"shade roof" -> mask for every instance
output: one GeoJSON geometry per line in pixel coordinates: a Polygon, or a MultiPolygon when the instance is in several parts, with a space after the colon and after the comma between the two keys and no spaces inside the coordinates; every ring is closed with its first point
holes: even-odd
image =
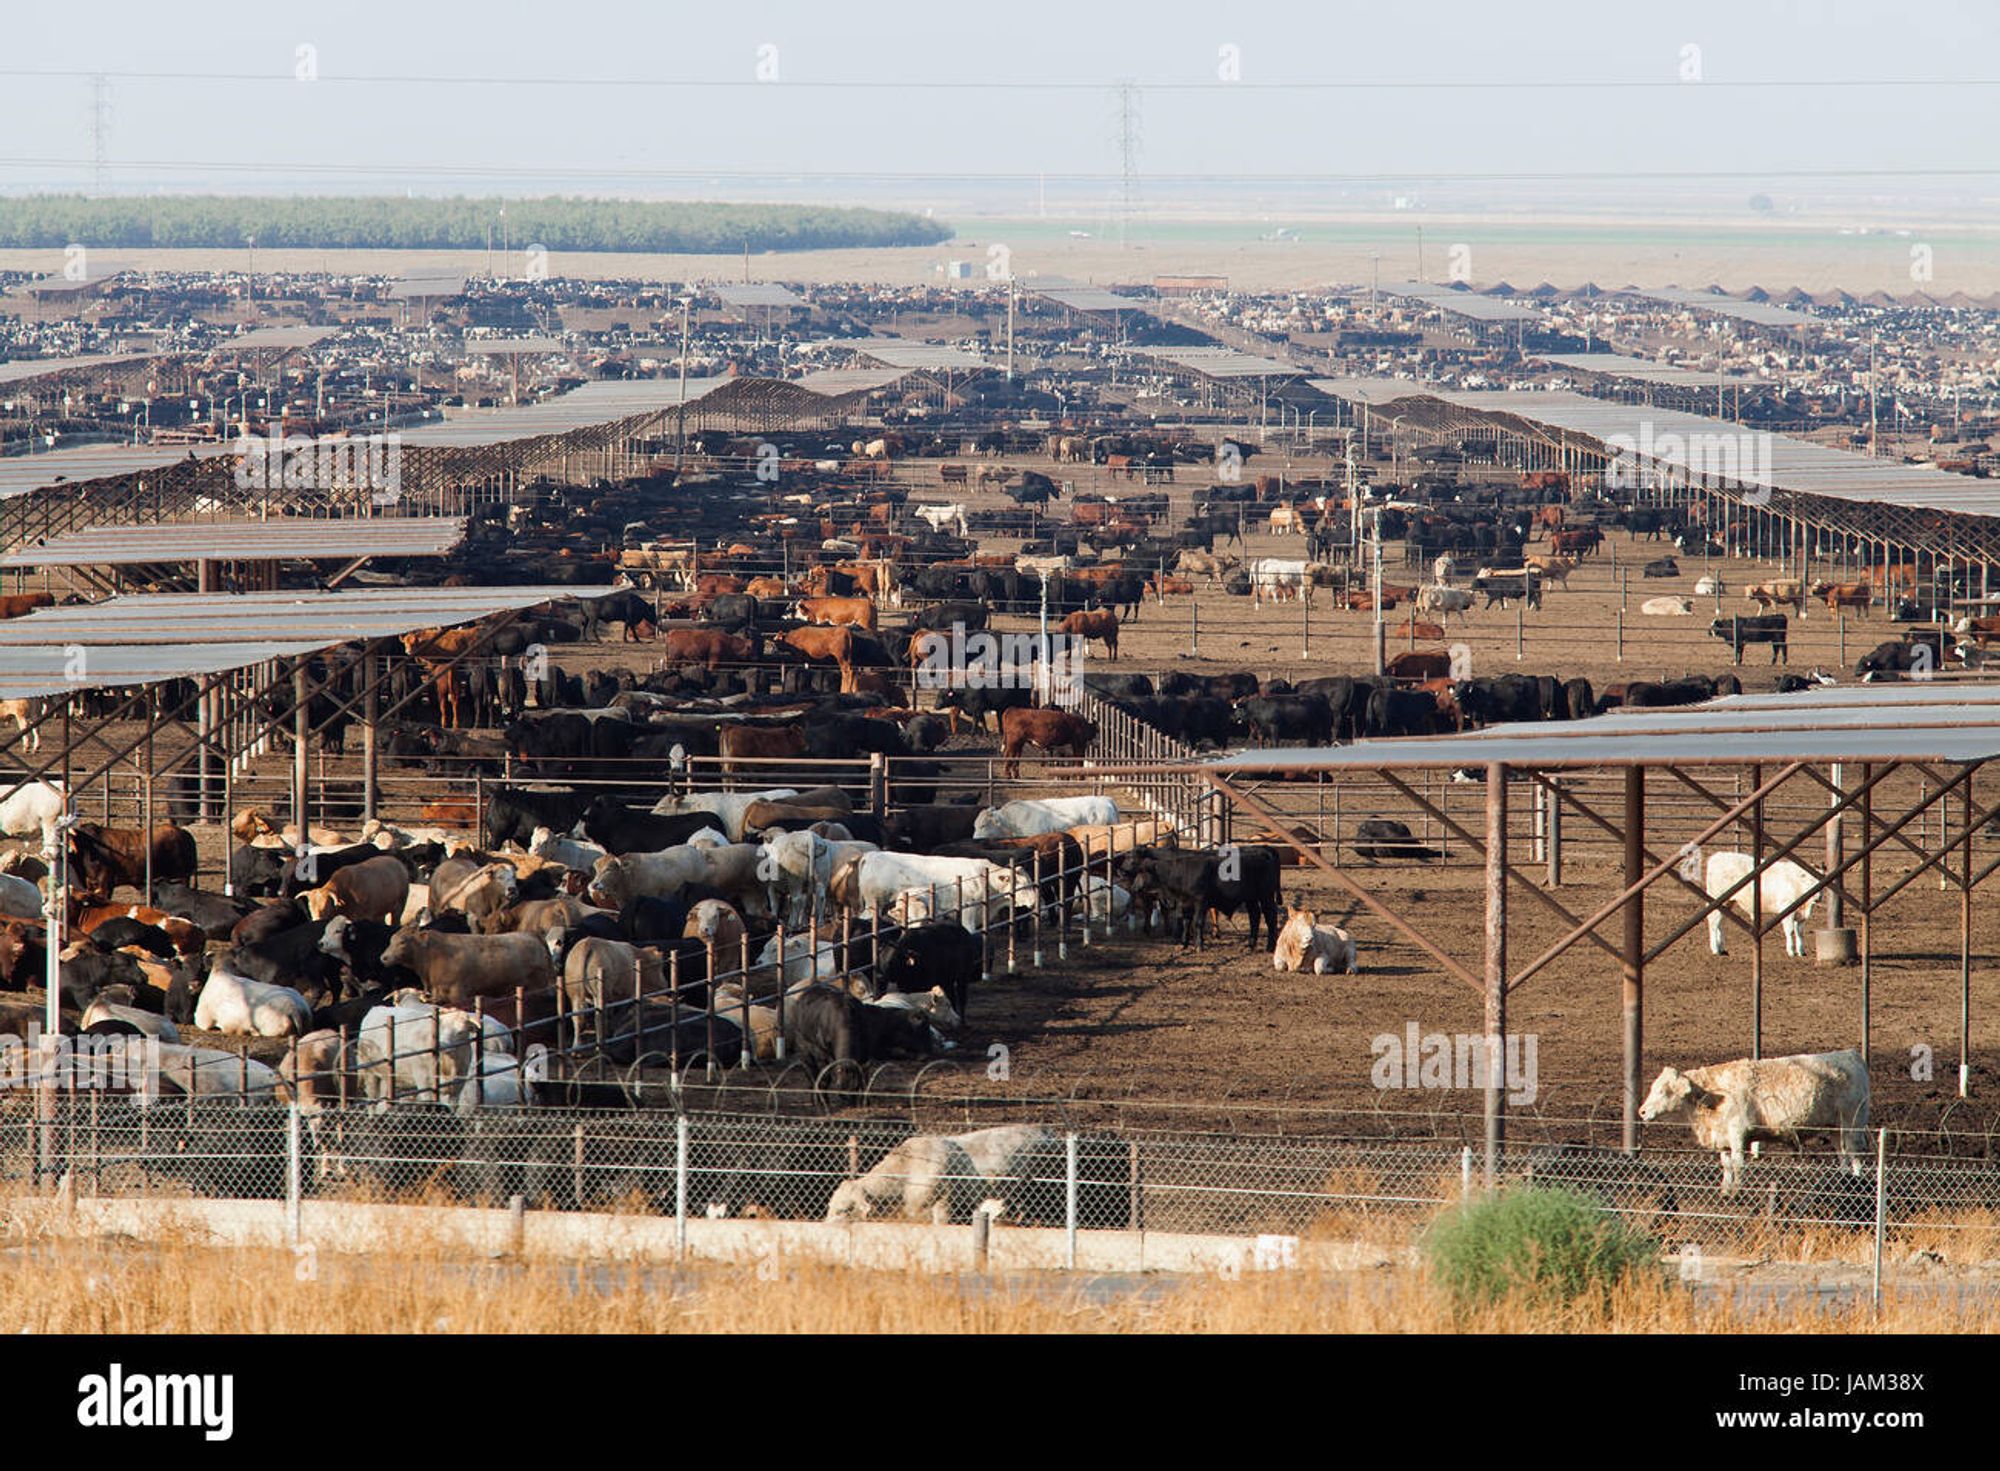
{"type": "Polygon", "coordinates": [[[98,526],[55,536],[0,557],[0,568],[67,566],[130,566],[164,562],[445,555],[463,539],[467,523],[463,517],[380,517],[376,518],[238,520],[98,526]]]}
{"type": "Polygon", "coordinates": [[[1733,696],[1690,707],[1613,713],[1588,720],[1500,725],[1458,735],[1360,741],[1347,746],[1246,751],[1208,763],[1221,771],[1337,770],[1394,767],[1478,767],[1494,761],[1527,768],[1728,765],[1793,761],[1980,761],[2000,757],[2000,687],[1938,683],[1833,687],[1790,695],[1733,696]]]}
{"type": "Polygon", "coordinates": [[[102,370],[148,361],[162,354],[152,352],[94,354],[69,357],[22,359],[0,362],[0,386],[8,385],[63,373],[102,370]]]}
{"type": "Polygon", "coordinates": [[[1086,312],[1111,312],[1141,310],[1144,303],[1130,298],[1122,297],[1099,287],[1052,282],[1046,282],[1034,288],[1033,295],[1053,301],[1069,309],[1086,312]]]}
{"type": "Polygon", "coordinates": [[[1184,346],[1180,347],[1145,347],[1129,349],[1137,356],[1164,362],[1215,379],[1247,377],[1296,376],[1305,371],[1295,365],[1275,359],[1256,356],[1222,346],[1184,346]]]}
{"type": "Polygon", "coordinates": [[[221,442],[210,442],[196,445],[89,446],[0,459],[0,499],[17,496],[61,484],[74,484],[166,469],[190,458],[209,459],[229,454],[234,446],[221,442]]]}
{"type": "Polygon", "coordinates": [[[1396,286],[1384,288],[1391,295],[1437,307],[1470,319],[1489,322],[1538,321],[1543,314],[1538,310],[1522,306],[1511,301],[1435,283],[1408,281],[1396,286]]]}
{"type": "Polygon", "coordinates": [[[1759,326],[1792,327],[1816,325],[1815,317],[1772,303],[1739,300],[1718,293],[1674,287],[1630,293],[1643,298],[1706,311],[1759,326]]]}
{"type": "Polygon", "coordinates": [[[410,273],[398,278],[390,287],[390,299],[405,300],[455,297],[464,293],[467,278],[464,272],[437,271],[426,273],[410,273]]]}
{"type": "Polygon", "coordinates": [[[784,286],[774,283],[746,283],[722,283],[710,288],[715,296],[727,305],[738,307],[802,308],[810,305],[806,300],[784,286]]]}
{"type": "Polygon", "coordinates": [[[835,397],[857,392],[870,392],[889,387],[910,376],[913,370],[889,368],[878,369],[854,368],[826,370],[809,374],[793,382],[799,387],[824,396],[835,397]]]}
{"type": "Polygon", "coordinates": [[[453,626],[555,600],[600,597],[612,589],[599,587],[523,586],[480,588],[397,588],[233,594],[154,594],[119,597],[95,604],[45,609],[15,620],[0,620],[0,699],[62,695],[82,688],[137,685],[250,666],[272,658],[307,654],[354,640],[388,638],[427,628],[453,626]]]}
{"type": "Polygon", "coordinates": [[[1538,361],[1569,370],[1671,386],[1712,387],[1719,384],[1759,386],[1762,381],[1745,375],[1694,369],[1612,352],[1530,354],[1538,361]]]}
{"type": "MultiPolygon", "coordinates": [[[[570,392],[536,403],[497,409],[464,411],[450,416],[441,424],[427,425],[400,432],[403,444],[418,446],[482,446],[567,432],[675,408],[683,401],[677,377],[627,380],[605,380],[587,383],[570,392]]],[[[686,401],[692,402],[732,380],[725,377],[690,379],[686,386],[686,401]]]]}
{"type": "Polygon", "coordinates": [[[566,351],[565,344],[559,339],[543,335],[467,339],[464,344],[464,351],[470,355],[543,355],[558,354],[566,351]]]}
{"type": "Polygon", "coordinates": [[[830,339],[817,343],[815,347],[844,349],[886,367],[908,370],[948,369],[953,370],[976,370],[987,366],[982,358],[965,350],[945,345],[882,337],[830,339]]]}
{"type": "Polygon", "coordinates": [[[211,346],[210,351],[279,351],[311,347],[338,334],[341,329],[332,326],[280,325],[256,328],[218,341],[211,346]]]}

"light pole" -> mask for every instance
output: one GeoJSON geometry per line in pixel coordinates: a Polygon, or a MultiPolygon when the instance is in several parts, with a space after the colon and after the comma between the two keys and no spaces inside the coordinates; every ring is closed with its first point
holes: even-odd
{"type": "Polygon", "coordinates": [[[687,371],[689,350],[691,294],[684,294],[680,300],[682,315],[679,367],[679,389],[677,407],[677,433],[675,469],[677,475],[681,472],[684,462],[687,371]]]}

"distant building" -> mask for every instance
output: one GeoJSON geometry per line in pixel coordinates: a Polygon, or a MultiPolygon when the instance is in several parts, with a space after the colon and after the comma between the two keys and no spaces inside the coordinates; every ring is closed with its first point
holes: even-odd
{"type": "Polygon", "coordinates": [[[963,260],[948,261],[943,269],[947,279],[956,280],[964,280],[971,279],[973,275],[973,266],[971,262],[963,260]]]}
{"type": "Polygon", "coordinates": [[[1201,294],[1227,294],[1229,281],[1223,276],[1156,276],[1153,282],[1153,288],[1156,295],[1163,297],[1183,297],[1201,294]]]}

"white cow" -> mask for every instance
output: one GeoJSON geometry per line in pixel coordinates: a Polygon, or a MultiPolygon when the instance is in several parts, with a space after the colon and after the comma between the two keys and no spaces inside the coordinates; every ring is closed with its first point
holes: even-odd
{"type": "MultiPolygon", "coordinates": [[[[1781,917],[1787,956],[1804,957],[1803,923],[1810,918],[1818,896],[1800,901],[1819,882],[1810,872],[1789,860],[1781,860],[1769,866],[1754,886],[1760,893],[1764,920],[1781,917]]],[[[1705,890],[1711,899],[1719,898],[1750,875],[1755,865],[1749,854],[1731,851],[1708,855],[1704,873],[1705,890]]],[[[1711,949],[1714,955],[1726,954],[1720,909],[1707,916],[1711,949]]],[[[1733,895],[1732,902],[1747,918],[1753,916],[1756,902],[1751,884],[1745,882],[1733,895]]]]}
{"type": "Polygon", "coordinates": [[[1469,590],[1439,585],[1427,585],[1419,588],[1417,601],[1418,611],[1427,613],[1456,615],[1461,621],[1465,620],[1472,608],[1474,594],[1469,590]]]}
{"type": "Polygon", "coordinates": [[[1693,603],[1689,597],[1659,596],[1644,600],[1639,611],[1645,616],[1691,616],[1693,612],[1693,603]]]}
{"type": "Polygon", "coordinates": [[[64,788],[60,782],[35,781],[11,786],[0,786],[0,833],[20,837],[47,836],[63,812],[65,801],[64,788]]]}
{"type": "Polygon", "coordinates": [[[1083,824],[1113,824],[1120,820],[1116,804],[1111,798],[1095,796],[1016,801],[982,811],[975,820],[973,836],[976,841],[1014,837],[1031,837],[1066,830],[1083,824]]]}
{"type": "Polygon", "coordinates": [[[785,936],[782,968],[779,963],[778,938],[774,933],[765,943],[759,952],[749,977],[749,991],[755,998],[803,983],[836,981],[841,974],[837,944],[823,939],[815,946],[810,932],[785,936]]]}
{"type": "Polygon", "coordinates": [[[941,532],[949,528],[953,529],[960,538],[968,538],[966,509],[964,504],[921,504],[910,509],[934,531],[941,532]]]}
{"type": "Polygon", "coordinates": [[[707,811],[716,815],[720,827],[731,843],[743,841],[743,817],[749,807],[757,801],[779,801],[798,796],[798,790],[793,788],[777,788],[745,793],[704,792],[665,798],[654,805],[653,812],[657,815],[673,815],[707,811]]]}
{"type": "Polygon", "coordinates": [[[261,1037],[301,1036],[312,1030],[312,1007],[299,992],[285,986],[263,983],[243,977],[219,966],[212,968],[200,991],[193,1022],[200,1030],[261,1037]]]}
{"type": "Polygon", "coordinates": [[[849,859],[877,849],[875,844],[856,841],[841,842],[828,840],[807,829],[773,834],[756,849],[758,877],[763,881],[770,913],[795,926],[826,917],[829,887],[833,872],[849,859]]]}
{"type": "Polygon", "coordinates": [[[183,1095],[210,1096],[234,1096],[242,1092],[254,1101],[269,1102],[278,1098],[282,1080],[273,1068],[231,1051],[193,1046],[176,1046],[161,1041],[157,1047],[160,1064],[157,1080],[148,1077],[135,1095],[142,1105],[155,1103],[168,1096],[167,1084],[183,1095]]]}
{"type": "Polygon", "coordinates": [[[1746,1143],[1752,1139],[1796,1143],[1801,1132],[1835,1130],[1838,1158],[1854,1174],[1862,1172],[1870,1093],[1867,1068],[1858,1052],[1852,1050],[1733,1062],[1681,1071],[1669,1066],[1658,1076],[1639,1113],[1649,1122],[1685,1112],[1697,1143],[1720,1152],[1725,1195],[1737,1191],[1744,1163],[1746,1143]]]}
{"type": "Polygon", "coordinates": [[[535,828],[531,836],[529,852],[532,856],[578,871],[590,871],[599,859],[607,856],[607,850],[586,840],[555,834],[546,826],[535,828]]]}
{"type": "Polygon", "coordinates": [[[979,859],[878,852],[864,853],[836,871],[831,891],[834,902],[865,917],[900,913],[899,923],[910,924],[954,914],[969,930],[1006,922],[1010,907],[1031,913],[1039,898],[1032,877],[1006,866],[979,859]]]}
{"type": "Polygon", "coordinates": [[[1266,601],[1300,601],[1310,604],[1315,574],[1324,569],[1325,564],[1291,559],[1262,558],[1248,563],[1254,606],[1266,601]]]}
{"type": "Polygon", "coordinates": [[[1351,934],[1338,926],[1319,923],[1311,910],[1292,909],[1276,940],[1272,954],[1273,970],[1282,972],[1322,974],[1356,974],[1358,970],[1357,949],[1351,934]]]}
{"type": "Polygon", "coordinates": [[[0,916],[36,920],[42,919],[44,903],[40,886],[16,874],[0,873],[0,916]]]}
{"type": "Polygon", "coordinates": [[[1029,1219],[1059,1212],[1063,1163],[1061,1138],[1039,1125],[1003,1125],[954,1136],[919,1135],[903,1141],[863,1176],[843,1183],[835,1192],[826,1215],[829,1222],[889,1218],[940,1223],[969,1220],[987,1201],[994,1214],[1029,1219]]]}
{"type": "Polygon", "coordinates": [[[639,896],[670,897],[688,884],[707,883],[710,870],[708,851],[683,844],[654,852],[607,856],[596,862],[586,894],[591,903],[620,910],[632,899],[639,896]]]}
{"type": "Polygon", "coordinates": [[[417,993],[406,989],[388,998],[395,1004],[371,1008],[363,1019],[355,1048],[356,1072],[364,1092],[372,1102],[389,1099],[391,1071],[397,1098],[441,1102],[441,1087],[470,1074],[482,1019],[485,1023],[484,1051],[507,1051],[508,1033],[492,1018],[478,1018],[457,1008],[439,1008],[414,999],[417,993]]]}

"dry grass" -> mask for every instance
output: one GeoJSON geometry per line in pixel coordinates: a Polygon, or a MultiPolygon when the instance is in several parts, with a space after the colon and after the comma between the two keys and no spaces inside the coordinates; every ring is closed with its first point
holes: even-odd
{"type": "Polygon", "coordinates": [[[1356,1273],[1292,1272],[1115,1281],[1047,1276],[1003,1278],[862,1271],[795,1265],[631,1269],[552,1262],[495,1262],[416,1245],[368,1256],[320,1254],[303,1262],[284,1250],[223,1248],[172,1238],[145,1245],[115,1240],[49,1239],[0,1253],[0,1333],[619,1332],[1326,1333],[1429,1332],[2000,1332],[2000,1299],[1934,1293],[1893,1296],[1877,1322],[1863,1293],[1829,1306],[1800,1291],[1772,1297],[1691,1292],[1678,1282],[1652,1277],[1620,1289],[1607,1300],[1554,1308],[1512,1301],[1459,1314],[1422,1268],[1401,1266],[1356,1273]]]}

